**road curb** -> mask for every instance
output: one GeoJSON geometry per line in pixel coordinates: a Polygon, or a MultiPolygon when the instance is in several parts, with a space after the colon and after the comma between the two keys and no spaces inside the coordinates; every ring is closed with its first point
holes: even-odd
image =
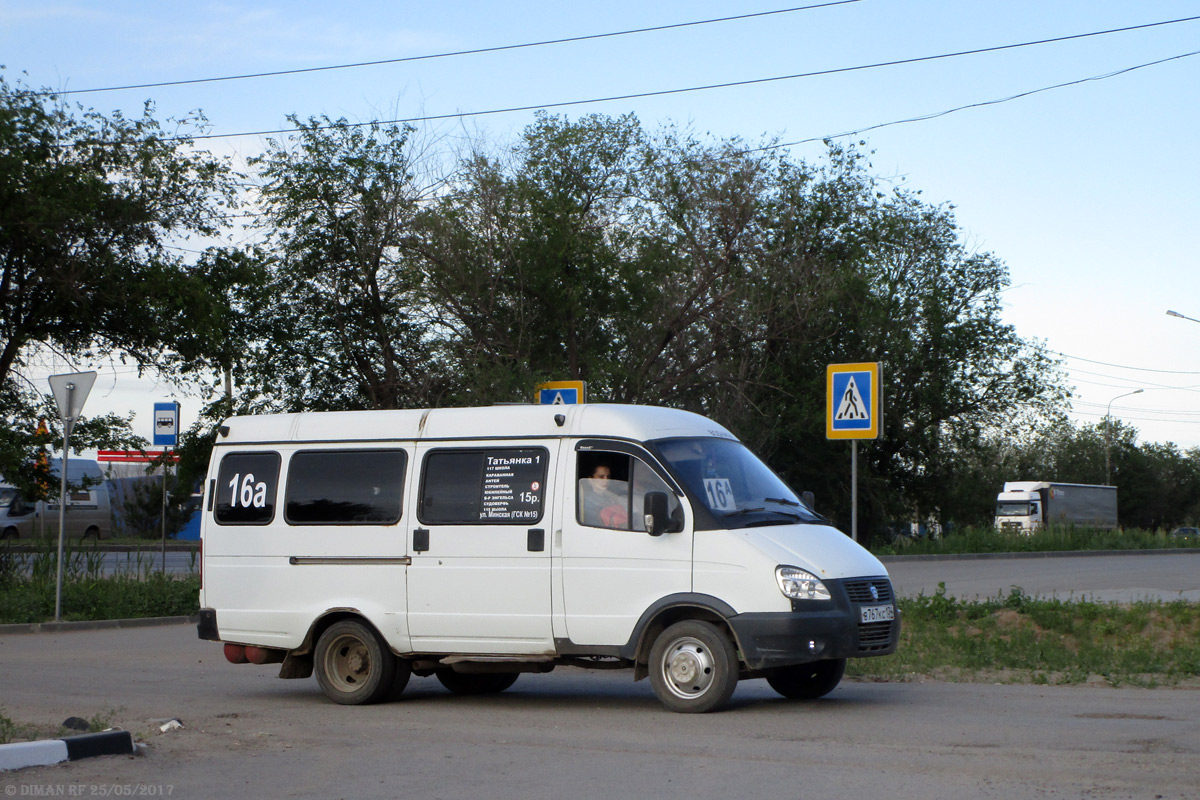
{"type": "Polygon", "coordinates": [[[67,761],[103,755],[129,755],[135,752],[132,736],[128,731],[113,730],[67,737],[59,739],[15,743],[0,745],[0,771],[21,769],[29,767],[50,765],[67,761]]]}
{"type": "Polygon", "coordinates": [[[155,617],[108,620],[71,621],[0,625],[0,635],[48,633],[95,630],[122,629],[174,625],[196,624],[199,618],[197,614],[189,616],[155,617]]]}

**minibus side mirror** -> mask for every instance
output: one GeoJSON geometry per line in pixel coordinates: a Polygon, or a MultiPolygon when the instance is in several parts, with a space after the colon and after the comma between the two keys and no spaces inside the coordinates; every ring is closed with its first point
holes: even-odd
{"type": "Polygon", "coordinates": [[[668,506],[668,497],[665,492],[653,491],[646,494],[644,500],[645,529],[652,536],[659,536],[673,528],[668,506]]]}

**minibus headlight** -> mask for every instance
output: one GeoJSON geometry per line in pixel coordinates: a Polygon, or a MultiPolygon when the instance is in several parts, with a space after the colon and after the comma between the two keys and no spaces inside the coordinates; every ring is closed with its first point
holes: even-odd
{"type": "Polygon", "coordinates": [[[831,600],[831,595],[826,586],[814,575],[804,570],[789,566],[778,566],[776,570],[776,576],[781,592],[788,598],[799,600],[831,600]]]}

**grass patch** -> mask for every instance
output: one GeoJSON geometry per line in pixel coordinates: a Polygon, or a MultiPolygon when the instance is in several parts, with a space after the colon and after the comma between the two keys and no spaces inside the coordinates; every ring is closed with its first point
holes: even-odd
{"type": "Polygon", "coordinates": [[[100,712],[85,720],[73,718],[57,724],[17,722],[8,717],[5,709],[0,706],[0,745],[21,742],[60,738],[67,736],[104,731],[112,727],[114,718],[118,712],[117,708],[100,712]],[[76,722],[71,728],[64,724],[72,721],[76,722]],[[81,726],[86,722],[86,730],[81,726]]]}
{"type": "Polygon", "coordinates": [[[874,543],[870,549],[877,555],[917,555],[1034,552],[1103,551],[1122,550],[1146,550],[1200,547],[1200,540],[1171,538],[1166,531],[1151,531],[1139,529],[1119,530],[1103,530],[1073,527],[1057,527],[1040,530],[1030,534],[997,531],[989,527],[967,527],[948,532],[937,539],[926,537],[916,538],[900,537],[874,543]]]}
{"type": "MultiPolygon", "coordinates": [[[[77,548],[68,544],[64,548],[63,565],[62,619],[68,621],[192,615],[198,612],[199,579],[197,575],[165,575],[157,571],[158,561],[149,554],[138,553],[122,562],[114,573],[106,575],[103,565],[104,554],[93,547],[77,548]]],[[[55,618],[57,571],[57,544],[46,543],[34,553],[18,553],[7,547],[0,549],[0,624],[44,622],[55,618]]]]}
{"type": "Polygon", "coordinates": [[[904,623],[898,652],[886,657],[850,660],[847,673],[865,680],[913,680],[925,677],[944,680],[1056,684],[1078,684],[1098,681],[1112,686],[1127,685],[1149,687],[1172,685],[1200,676],[1200,605],[1184,601],[1135,603],[1127,605],[1031,598],[1015,587],[1009,595],[981,601],[964,602],[946,595],[943,583],[934,595],[898,600],[904,623]]]}

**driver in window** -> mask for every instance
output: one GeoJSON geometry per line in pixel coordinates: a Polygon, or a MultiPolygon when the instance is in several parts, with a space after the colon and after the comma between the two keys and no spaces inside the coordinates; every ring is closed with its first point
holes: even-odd
{"type": "Polygon", "coordinates": [[[626,529],[628,525],[628,507],[627,486],[625,482],[613,481],[611,467],[601,462],[594,468],[591,477],[580,480],[580,502],[582,524],[598,527],[626,529]],[[614,482],[627,491],[616,492],[613,487],[614,482]]]}

